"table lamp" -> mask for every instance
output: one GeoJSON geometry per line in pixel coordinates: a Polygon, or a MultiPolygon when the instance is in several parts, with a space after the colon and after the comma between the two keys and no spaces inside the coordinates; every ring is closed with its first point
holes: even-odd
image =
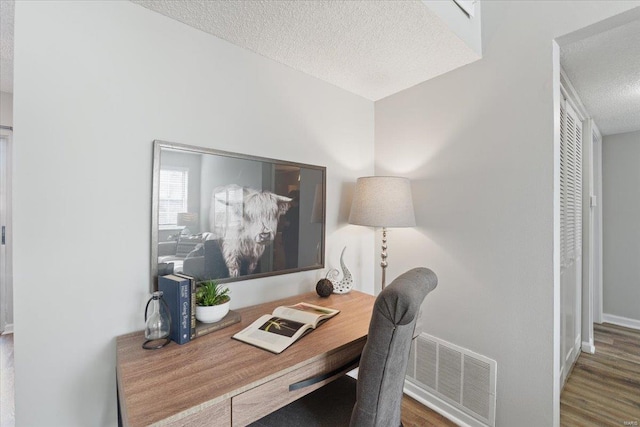
{"type": "Polygon", "coordinates": [[[387,264],[387,250],[386,227],[410,227],[415,226],[415,218],[411,193],[410,182],[407,178],[386,176],[374,176],[372,177],[362,177],[357,180],[348,223],[359,225],[377,227],[382,227],[382,248],[381,257],[382,277],[382,288],[385,288],[385,275],[387,264]]]}

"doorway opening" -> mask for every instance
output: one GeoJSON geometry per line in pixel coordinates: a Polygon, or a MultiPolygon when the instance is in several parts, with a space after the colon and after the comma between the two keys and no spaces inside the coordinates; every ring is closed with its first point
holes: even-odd
{"type": "MultiPolygon", "coordinates": [[[[612,228],[607,225],[607,209],[612,208],[606,194],[620,193],[620,188],[613,190],[603,185],[603,181],[611,181],[607,174],[606,147],[614,135],[629,134],[637,135],[636,153],[640,153],[640,118],[637,114],[637,104],[640,100],[640,87],[637,77],[637,62],[628,66],[624,58],[640,56],[637,40],[640,35],[640,8],[636,8],[560,37],[554,41],[554,106],[556,110],[556,141],[555,150],[556,172],[556,253],[561,254],[567,252],[567,239],[562,237],[567,225],[566,201],[562,193],[567,184],[563,179],[563,148],[560,141],[567,138],[567,124],[562,120],[576,120],[581,122],[576,129],[581,135],[580,159],[583,175],[571,184],[575,190],[574,210],[568,213],[581,214],[581,225],[573,247],[574,253],[568,261],[580,260],[582,265],[572,266],[559,256],[555,259],[554,374],[554,401],[560,397],[560,392],[578,357],[588,360],[593,356],[583,354],[597,352],[602,341],[596,342],[593,325],[603,321],[613,323],[606,313],[614,306],[613,289],[620,280],[616,280],[611,263],[607,263],[607,233],[610,237],[612,228]],[[569,102],[572,114],[566,115],[558,114],[569,102]]],[[[636,197],[625,197],[632,202],[640,198],[637,185],[638,171],[636,161],[629,178],[622,179],[625,188],[635,191],[636,197]]],[[[625,304],[633,300],[640,308],[640,294],[622,296],[625,304]]],[[[637,321],[640,326],[640,311],[628,310],[637,321]]],[[[638,154],[630,153],[625,157],[637,159],[638,154]]],[[[624,234],[630,234],[632,226],[624,230],[624,234]]],[[[640,246],[634,242],[636,250],[640,253],[640,246]]],[[[609,171],[622,168],[609,166],[609,171]]],[[[631,261],[625,267],[635,267],[631,261]]]]}

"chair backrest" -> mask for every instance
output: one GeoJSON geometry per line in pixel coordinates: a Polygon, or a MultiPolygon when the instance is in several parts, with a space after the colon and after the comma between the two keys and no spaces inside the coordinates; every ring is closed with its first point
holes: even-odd
{"type": "Polygon", "coordinates": [[[395,427],[401,425],[401,406],[404,382],[413,334],[421,305],[427,294],[437,286],[437,278],[434,272],[426,268],[415,268],[403,274],[397,278],[379,294],[375,302],[366,343],[363,350],[358,375],[356,403],[353,410],[350,427],[395,427]]]}

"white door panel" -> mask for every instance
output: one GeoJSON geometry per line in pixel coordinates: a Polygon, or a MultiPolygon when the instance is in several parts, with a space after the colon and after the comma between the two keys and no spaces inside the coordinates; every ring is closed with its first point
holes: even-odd
{"type": "Polygon", "coordinates": [[[581,339],[582,269],[582,259],[581,255],[582,235],[582,124],[569,103],[561,102],[561,154],[560,158],[561,220],[561,258],[560,281],[561,351],[560,370],[563,385],[573,363],[579,354],[581,339]]]}

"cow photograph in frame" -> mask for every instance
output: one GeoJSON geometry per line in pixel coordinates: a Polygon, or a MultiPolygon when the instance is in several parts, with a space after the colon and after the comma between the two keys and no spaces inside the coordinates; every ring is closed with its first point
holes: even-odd
{"type": "Polygon", "coordinates": [[[151,249],[151,290],[156,289],[158,276],[180,272],[200,280],[214,279],[222,283],[314,269],[324,268],[326,167],[277,160],[156,140],[153,144],[152,240],[151,249]]]}

